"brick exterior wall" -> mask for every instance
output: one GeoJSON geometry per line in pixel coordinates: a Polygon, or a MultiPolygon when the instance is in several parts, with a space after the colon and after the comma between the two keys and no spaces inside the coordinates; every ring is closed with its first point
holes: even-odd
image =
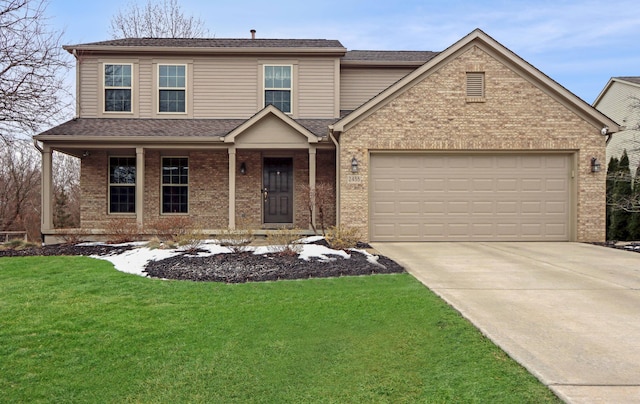
{"type": "MultiPolygon", "coordinates": [[[[189,157],[189,211],[188,215],[199,228],[211,230],[223,229],[228,227],[229,198],[228,153],[226,149],[218,151],[181,151],[168,153],[164,151],[145,149],[144,207],[143,232],[151,234],[154,222],[173,215],[161,215],[161,156],[189,157]]],[[[109,154],[105,151],[95,151],[88,157],[83,159],[81,164],[81,227],[85,232],[102,231],[106,228],[109,221],[115,218],[125,218],[136,224],[136,214],[108,214],[108,172],[109,154]]],[[[238,150],[236,154],[236,225],[258,229],[262,228],[262,170],[263,152],[238,150]],[[244,161],[246,168],[246,175],[240,174],[240,166],[244,161]]],[[[309,213],[301,195],[309,179],[309,169],[308,150],[286,151],[279,155],[293,157],[294,167],[294,228],[309,229],[309,213]]],[[[335,191],[335,150],[317,150],[317,181],[329,182],[335,191]]],[[[335,205],[332,205],[326,214],[326,221],[329,226],[335,224],[335,205]]],[[[128,155],[115,152],[111,155],[128,155]]]]}
{"type": "Polygon", "coordinates": [[[605,154],[605,138],[599,134],[600,128],[593,126],[524,78],[477,46],[473,46],[373,113],[341,134],[341,224],[358,228],[368,241],[369,235],[369,197],[368,193],[369,153],[382,150],[469,151],[485,150],[506,151],[565,151],[573,153],[577,166],[576,177],[577,193],[574,198],[576,224],[575,237],[577,241],[605,241],[605,172],[590,173],[590,160],[593,155],[603,162],[605,154]],[[485,102],[466,102],[466,74],[470,71],[485,71],[485,102]],[[364,180],[359,184],[346,183],[353,155],[359,160],[359,173],[364,180]]]}

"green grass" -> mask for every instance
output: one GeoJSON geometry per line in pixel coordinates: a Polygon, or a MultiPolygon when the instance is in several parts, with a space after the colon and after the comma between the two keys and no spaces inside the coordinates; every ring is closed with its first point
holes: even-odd
{"type": "Polygon", "coordinates": [[[110,263],[81,257],[0,258],[0,402],[203,403],[396,403],[433,402],[524,403],[559,402],[551,392],[483,336],[458,314],[408,274],[228,285],[147,279],[114,271],[110,263]]]}

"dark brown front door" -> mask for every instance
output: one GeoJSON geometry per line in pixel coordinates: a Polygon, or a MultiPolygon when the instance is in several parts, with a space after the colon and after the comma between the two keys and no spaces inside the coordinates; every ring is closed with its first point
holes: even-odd
{"type": "Polygon", "coordinates": [[[262,188],[264,207],[264,223],[293,223],[293,162],[292,158],[265,158],[263,169],[263,190],[262,188]]]}

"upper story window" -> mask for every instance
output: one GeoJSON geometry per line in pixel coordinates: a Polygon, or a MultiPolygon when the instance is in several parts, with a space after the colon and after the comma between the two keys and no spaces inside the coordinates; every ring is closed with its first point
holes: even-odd
{"type": "Polygon", "coordinates": [[[104,100],[105,103],[104,108],[105,112],[131,112],[132,100],[132,65],[128,64],[104,64],[104,89],[105,93],[104,100]]]}
{"type": "Polygon", "coordinates": [[[292,113],[292,66],[288,65],[266,65],[264,68],[264,105],[273,105],[285,113],[292,113]]]}
{"type": "Polygon", "coordinates": [[[158,98],[159,113],[186,113],[186,65],[159,65],[158,78],[159,78],[158,87],[159,91],[158,98]]]}

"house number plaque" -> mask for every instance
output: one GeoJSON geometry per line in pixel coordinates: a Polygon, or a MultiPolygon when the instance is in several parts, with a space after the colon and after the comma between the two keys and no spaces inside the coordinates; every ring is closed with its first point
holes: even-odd
{"type": "Polygon", "coordinates": [[[362,183],[362,176],[360,175],[347,175],[347,183],[352,184],[358,184],[362,183]]]}

